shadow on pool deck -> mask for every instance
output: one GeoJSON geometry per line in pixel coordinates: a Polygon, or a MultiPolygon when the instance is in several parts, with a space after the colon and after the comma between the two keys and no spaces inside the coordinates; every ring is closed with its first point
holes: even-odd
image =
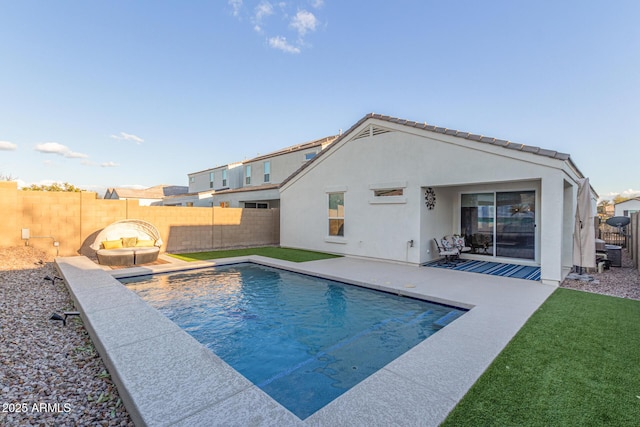
{"type": "Polygon", "coordinates": [[[257,256],[250,256],[211,262],[178,262],[106,272],[85,257],[64,257],[56,260],[87,329],[110,372],[133,420],[140,425],[364,425],[438,425],[447,415],[531,315],[556,288],[540,282],[350,258],[346,257],[300,263],[295,263],[257,256]],[[427,339],[303,421],[284,408],[115,279],[121,277],[204,267],[244,261],[253,262],[470,309],[466,314],[427,339]]]}

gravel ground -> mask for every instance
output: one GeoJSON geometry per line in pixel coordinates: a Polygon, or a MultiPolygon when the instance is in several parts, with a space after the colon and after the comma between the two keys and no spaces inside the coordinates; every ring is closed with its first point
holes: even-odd
{"type": "Polygon", "coordinates": [[[30,247],[0,249],[0,406],[0,426],[134,426],[119,397],[118,393],[79,318],[69,317],[66,327],[61,326],[63,322],[48,320],[53,312],[74,311],[73,303],[64,284],[58,279],[55,284],[42,279],[46,276],[54,277],[57,273],[51,258],[44,253],[30,247]]]}
{"type": "Polygon", "coordinates": [[[601,294],[631,299],[640,300],[640,275],[639,271],[633,268],[631,259],[627,250],[623,249],[621,252],[622,257],[622,267],[612,267],[602,273],[597,273],[589,272],[588,275],[593,276],[594,281],[566,280],[561,284],[561,287],[601,294]]]}
{"type": "MultiPolygon", "coordinates": [[[[30,247],[0,249],[0,360],[2,368],[0,374],[0,426],[133,426],[116,389],[79,318],[70,317],[66,327],[59,322],[48,320],[53,312],[75,311],[63,281],[52,282],[43,280],[45,276],[55,277],[56,272],[52,259],[42,252],[30,247]]],[[[564,280],[562,287],[640,300],[640,273],[632,268],[628,252],[622,251],[623,267],[593,274],[595,280],[589,282],[573,280],[564,280]]]]}

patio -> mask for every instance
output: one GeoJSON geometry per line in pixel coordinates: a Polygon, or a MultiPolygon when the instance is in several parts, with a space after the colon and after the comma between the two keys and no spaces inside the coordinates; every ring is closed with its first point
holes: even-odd
{"type": "Polygon", "coordinates": [[[533,281],[441,269],[428,269],[391,263],[360,260],[346,257],[301,263],[294,263],[257,256],[189,263],[173,260],[168,264],[106,272],[85,257],[58,258],[57,262],[85,325],[116,383],[131,416],[136,423],[154,425],[226,425],[230,424],[327,425],[438,425],[446,416],[532,314],[556,288],[533,281]],[[383,368],[346,393],[303,421],[294,416],[176,326],[118,282],[117,277],[202,267],[246,260],[409,296],[417,297],[471,309],[468,313],[383,368]]]}

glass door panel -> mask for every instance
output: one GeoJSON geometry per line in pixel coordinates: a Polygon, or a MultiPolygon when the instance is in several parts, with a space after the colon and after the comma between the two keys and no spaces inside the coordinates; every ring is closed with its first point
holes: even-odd
{"type": "Polygon", "coordinates": [[[519,191],[517,192],[500,192],[496,193],[496,255],[501,257],[531,259],[535,258],[535,191],[519,191]]]}
{"type": "Polygon", "coordinates": [[[494,193],[477,193],[475,194],[463,194],[461,198],[461,233],[465,235],[467,243],[471,245],[473,253],[488,255],[494,255],[494,232],[495,202],[494,193]]]}

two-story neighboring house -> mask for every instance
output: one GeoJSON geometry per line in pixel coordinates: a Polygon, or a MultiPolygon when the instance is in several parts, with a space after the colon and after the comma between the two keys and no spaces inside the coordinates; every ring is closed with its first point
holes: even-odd
{"type": "Polygon", "coordinates": [[[241,162],[233,163],[188,174],[189,182],[189,194],[171,200],[166,200],[165,204],[197,206],[211,206],[253,208],[280,208],[278,185],[335,140],[338,136],[331,136],[320,139],[292,146],[241,162]]]}

